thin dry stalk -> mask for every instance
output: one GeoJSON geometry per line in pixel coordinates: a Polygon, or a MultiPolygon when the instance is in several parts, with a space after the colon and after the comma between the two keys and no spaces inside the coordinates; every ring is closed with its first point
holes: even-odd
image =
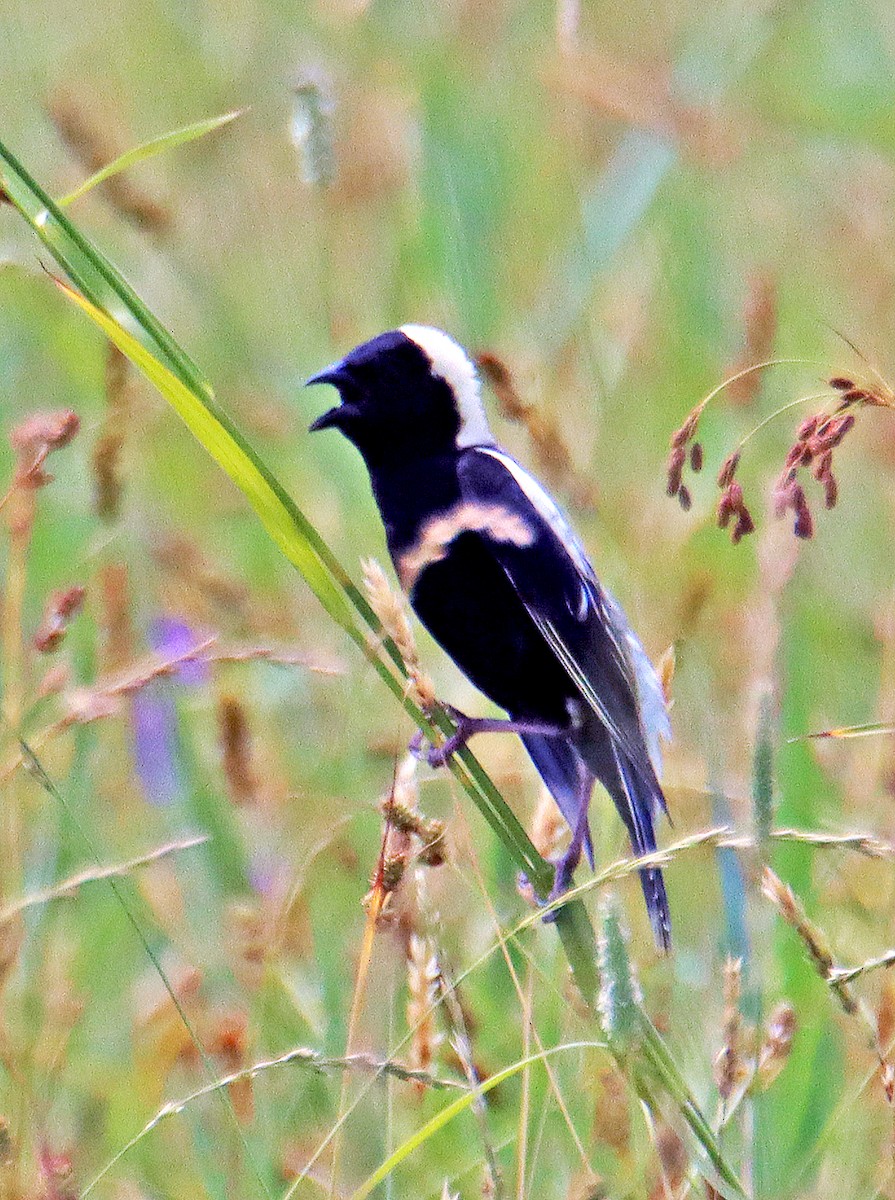
{"type": "Polygon", "coordinates": [[[748,281],[748,289],[743,311],[744,342],[742,352],[729,373],[739,376],[728,388],[727,393],[731,403],[738,407],[745,407],[754,402],[761,388],[763,372],[759,370],[743,374],[739,374],[752,363],[765,361],[771,358],[777,327],[777,285],[775,277],[768,271],[757,271],[748,281]]]}
{"type": "MultiPolygon", "coordinates": [[[[456,818],[464,832],[466,847],[465,859],[471,864],[479,894],[488,911],[496,938],[522,1011],[526,1011],[526,995],[508,947],[501,923],[482,874],[475,843],[471,834],[463,804],[455,803],[456,818]]],[[[595,1181],[599,1178],[588,1158],[587,1153],[573,1121],[551,1062],[546,1056],[543,1061],[551,1092],[581,1161],[584,1176],[590,1181],[595,1181]]],[[[541,1055],[545,1054],[545,1045],[536,1026],[531,1023],[531,1034],[541,1055]]],[[[529,967],[535,966],[529,961],[529,967]]]]}

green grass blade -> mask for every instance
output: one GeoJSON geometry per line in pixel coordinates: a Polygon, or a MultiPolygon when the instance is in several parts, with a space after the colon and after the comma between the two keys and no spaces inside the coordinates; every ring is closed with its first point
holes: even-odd
{"type": "Polygon", "coordinates": [[[640,1029],[639,1055],[649,1067],[650,1073],[672,1100],[686,1122],[695,1140],[703,1151],[717,1177],[715,1185],[722,1195],[740,1200],[747,1200],[747,1194],[736,1173],[727,1161],[717,1137],[685,1081],[669,1049],[642,1006],[638,1006],[640,1029]]]}
{"type": "Polygon", "coordinates": [[[245,110],[240,109],[221,115],[196,122],[151,139],[123,153],[93,174],[72,191],[58,201],[59,207],[66,207],[111,177],[155,155],[202,137],[231,122],[241,115],[245,110]]]}
{"type": "MultiPolygon", "coordinates": [[[[351,1196],[349,1200],[365,1200],[391,1173],[394,1169],[435,1134],[445,1127],[456,1117],[471,1107],[477,1098],[514,1076],[527,1067],[560,1053],[568,1051],[578,1051],[603,1046],[601,1042],[588,1041],[563,1044],[549,1048],[540,1053],[522,1059],[492,1075],[477,1088],[470,1090],[449,1104],[405,1140],[364,1182],[351,1196]]],[[[292,1195],[291,1187],[282,1200],[292,1195]]]]}
{"type": "Polygon", "coordinates": [[[8,198],[57,261],[87,298],[105,312],[123,308],[133,322],[139,340],[156,354],[184,384],[211,398],[213,393],[210,383],[189,356],[136,294],[121,274],[74,226],[61,209],[30,175],[4,144],[0,141],[0,185],[8,198]]]}
{"type": "Polygon", "coordinates": [[[206,404],[120,324],[65,284],[56,282],[61,291],[87,314],[109,339],[147,378],[167,401],[201,444],[245,494],[269,535],[288,559],[299,569],[330,616],[346,629],[355,625],[354,617],[343,593],[336,585],[311,545],[299,535],[287,509],[268,480],[258,471],[251,457],[206,404]]]}

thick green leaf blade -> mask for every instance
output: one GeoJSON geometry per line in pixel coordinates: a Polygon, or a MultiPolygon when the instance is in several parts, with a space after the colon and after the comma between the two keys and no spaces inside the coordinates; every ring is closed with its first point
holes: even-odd
{"type": "Polygon", "coordinates": [[[133,322],[134,333],[144,346],[153,351],[184,384],[211,398],[213,393],[210,383],[190,357],[137,295],[117,269],[78,231],[61,209],[30,175],[9,150],[0,141],[0,184],[6,196],[73,281],[93,304],[104,311],[124,311],[133,322]]]}
{"type": "Polygon", "coordinates": [[[302,537],[277,494],[244,449],[207,406],[120,324],[61,281],[56,281],[59,288],[70,300],[84,311],[114,345],[133,362],[168,402],[207,451],[244,493],[270,536],[288,559],[298,568],[330,615],[344,628],[356,628],[356,621],[343,593],[334,583],[329,573],[310,543],[302,537]]]}

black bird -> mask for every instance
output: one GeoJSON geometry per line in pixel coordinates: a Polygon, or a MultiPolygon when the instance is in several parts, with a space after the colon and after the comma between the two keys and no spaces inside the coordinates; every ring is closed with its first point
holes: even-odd
{"type": "MultiPolygon", "coordinates": [[[[313,422],[311,431],[337,427],[359,450],[367,467],[395,569],[419,619],[477,688],[508,713],[509,721],[475,718],[453,711],[457,731],[445,744],[429,751],[429,762],[438,765],[475,733],[501,729],[518,733],[572,831],[571,844],[557,867],[554,896],[567,889],[583,848],[594,865],[587,811],[595,778],[610,792],[638,855],[656,850],[654,819],[667,806],[659,782],[659,738],[671,735],[660,681],[618,604],[600,584],[582,546],[549,494],[522,466],[497,446],[486,421],[477,370],[462,348],[446,334],[428,326],[406,325],[368,341],[307,382],[336,386],[342,402],[313,422]]],[[[670,918],[662,874],[656,867],[639,873],[656,941],[664,951],[670,948],[670,918]]]]}

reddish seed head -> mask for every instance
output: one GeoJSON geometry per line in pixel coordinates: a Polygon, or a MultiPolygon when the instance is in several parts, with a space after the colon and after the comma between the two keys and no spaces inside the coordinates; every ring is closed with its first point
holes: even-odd
{"type": "Polygon", "coordinates": [[[731,539],[734,544],[738,544],[742,538],[754,532],[755,526],[750,512],[744,505],[739,511],[736,523],[731,534],[731,539]]]}
{"type": "Polygon", "coordinates": [[[677,497],[681,507],[685,512],[690,510],[692,503],[692,498],[689,490],[683,483],[678,487],[677,497]]]}
{"type": "Polygon", "coordinates": [[[57,449],[68,445],[77,433],[80,426],[79,417],[71,410],[60,410],[52,412],[39,412],[32,415],[11,431],[9,440],[16,452],[36,451],[42,448],[57,449]]]}
{"type": "Polygon", "coordinates": [[[820,419],[820,415],[814,415],[802,421],[797,430],[797,441],[803,441],[812,436],[817,430],[820,419]]]}
{"type": "Polygon", "coordinates": [[[701,412],[702,406],[699,405],[691,411],[682,426],[672,434],[670,444],[673,449],[678,449],[685,448],[695,434],[701,412]]]}
{"type": "Polygon", "coordinates": [[[876,399],[872,394],[862,389],[853,388],[845,392],[841,402],[842,406],[866,402],[872,402],[876,399]]]}
{"type": "Polygon", "coordinates": [[[686,452],[682,445],[673,448],[668,460],[667,475],[667,495],[672,496],[677,495],[681,485],[683,469],[686,458],[686,452]]]}
{"type": "Polygon", "coordinates": [[[796,518],[794,526],[794,533],[797,538],[807,540],[813,537],[814,528],[812,515],[803,489],[798,484],[794,486],[792,503],[796,513],[796,518]]]}
{"type": "Polygon", "coordinates": [[[829,380],[829,386],[835,390],[844,392],[854,388],[854,384],[850,379],[843,377],[834,377],[829,380]]]}
{"type": "Polygon", "coordinates": [[[722,528],[726,528],[733,514],[740,514],[745,508],[742,487],[735,479],[725,487],[719,502],[717,513],[717,523],[722,528]]]}
{"type": "Polygon", "coordinates": [[[694,473],[698,473],[702,470],[703,464],[703,448],[700,442],[696,441],[692,443],[690,450],[690,465],[694,473]]]}
{"type": "Polygon", "coordinates": [[[825,447],[831,450],[840,444],[843,439],[854,425],[856,419],[854,413],[849,413],[832,421],[828,433],[824,439],[825,447]]]}
{"type": "Polygon", "coordinates": [[[35,649],[41,653],[50,653],[56,650],[64,639],[68,625],[81,609],[85,596],[85,588],[77,585],[53,594],[48,602],[40,625],[33,639],[35,649]]]}
{"type": "Polygon", "coordinates": [[[829,472],[822,480],[824,488],[825,500],[825,506],[828,510],[834,508],[838,499],[838,484],[832,472],[829,472]]]}
{"type": "Polygon", "coordinates": [[[740,452],[738,449],[728,457],[721,466],[717,479],[718,486],[725,489],[733,480],[740,461],[740,452]]]}

